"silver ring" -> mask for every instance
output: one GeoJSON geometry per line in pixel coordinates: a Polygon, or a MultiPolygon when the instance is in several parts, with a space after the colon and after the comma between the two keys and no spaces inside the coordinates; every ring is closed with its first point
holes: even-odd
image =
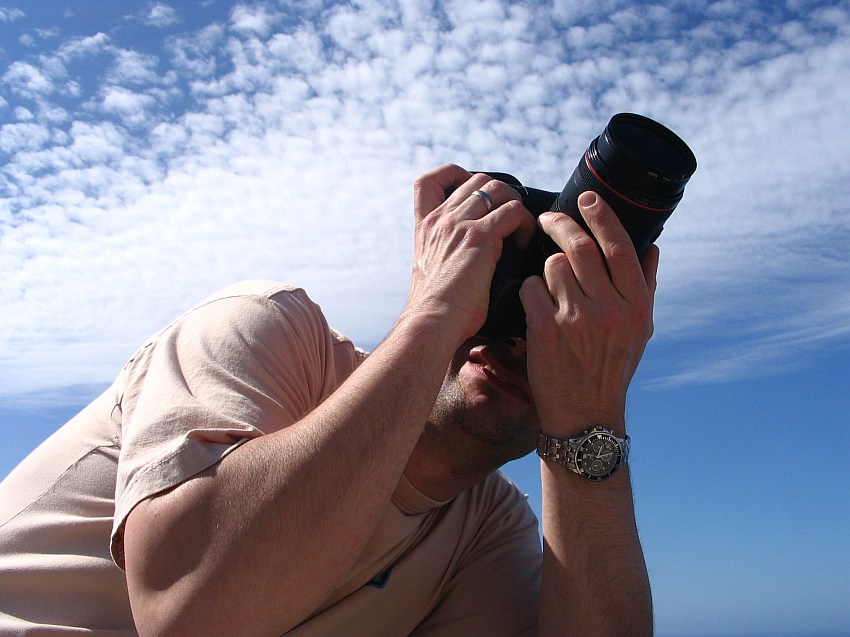
{"type": "Polygon", "coordinates": [[[476,190],[471,194],[476,196],[482,200],[485,204],[488,212],[492,211],[494,206],[492,198],[485,192],[481,190],[476,190]]]}

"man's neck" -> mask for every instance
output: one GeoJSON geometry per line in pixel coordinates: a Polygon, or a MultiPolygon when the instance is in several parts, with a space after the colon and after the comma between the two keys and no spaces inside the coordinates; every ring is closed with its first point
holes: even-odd
{"type": "Polygon", "coordinates": [[[405,469],[405,474],[409,481],[421,492],[431,498],[441,501],[446,501],[471,488],[483,480],[494,471],[495,467],[479,468],[474,469],[453,462],[450,454],[442,450],[438,452],[430,447],[426,442],[420,440],[410,457],[405,469]]]}

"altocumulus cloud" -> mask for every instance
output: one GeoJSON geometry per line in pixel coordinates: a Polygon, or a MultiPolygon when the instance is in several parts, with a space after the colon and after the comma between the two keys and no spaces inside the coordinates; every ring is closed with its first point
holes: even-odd
{"type": "Polygon", "coordinates": [[[201,20],[175,4],[146,4],[124,19],[97,25],[87,32],[63,33],[62,24],[29,26],[25,10],[0,8],[0,21],[19,29],[21,41],[42,44],[2,58],[0,110],[0,269],[0,392],[9,393],[62,384],[106,381],[139,341],[175,314],[220,286],[242,278],[269,277],[305,285],[337,325],[366,345],[375,345],[390,326],[407,293],[412,227],[410,185],[417,174],[447,160],[472,168],[511,171],[531,186],[560,190],[586,146],[616,111],[638,111],[666,123],[690,143],[701,165],[661,241],[664,262],[658,304],[659,357],[685,340],[694,356],[671,355],[654,373],[657,382],[688,382],[725,378],[789,364],[811,350],[846,342],[850,330],[848,180],[846,112],[850,112],[850,6],[847,2],[715,3],[543,2],[527,6],[497,1],[234,3],[228,13],[201,20]]]}

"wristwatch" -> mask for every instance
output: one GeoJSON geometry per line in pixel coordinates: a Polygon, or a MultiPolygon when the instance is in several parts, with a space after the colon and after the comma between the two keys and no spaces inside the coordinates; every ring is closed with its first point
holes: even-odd
{"type": "Polygon", "coordinates": [[[599,426],[595,426],[581,433],[579,438],[561,439],[549,436],[541,432],[538,434],[537,453],[542,458],[565,466],[570,470],[592,481],[601,481],[610,477],[621,467],[627,463],[631,439],[615,437],[612,430],[599,426]]]}

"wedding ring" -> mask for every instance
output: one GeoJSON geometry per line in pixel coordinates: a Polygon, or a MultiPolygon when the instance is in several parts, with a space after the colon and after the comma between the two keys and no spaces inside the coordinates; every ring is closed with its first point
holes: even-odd
{"type": "Polygon", "coordinates": [[[488,212],[492,211],[493,207],[493,201],[489,195],[485,192],[481,190],[476,190],[471,194],[476,196],[482,200],[485,204],[488,212]]]}

